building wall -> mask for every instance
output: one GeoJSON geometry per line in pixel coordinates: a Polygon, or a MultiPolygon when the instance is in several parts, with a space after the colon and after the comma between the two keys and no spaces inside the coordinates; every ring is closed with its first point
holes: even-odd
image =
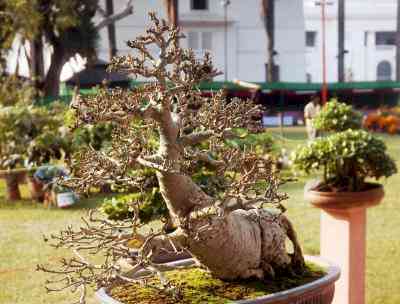
{"type": "MultiPolygon", "coordinates": [[[[345,48],[348,52],[345,56],[346,81],[377,81],[377,67],[380,62],[385,61],[390,62],[392,70],[392,81],[395,77],[395,46],[377,46],[375,38],[376,32],[385,31],[396,31],[396,18],[397,0],[351,0],[346,2],[346,21],[345,25],[346,29],[345,48]]],[[[321,11],[320,6],[315,6],[315,1],[309,0],[305,0],[304,4],[306,31],[317,31],[316,47],[306,47],[306,70],[311,76],[312,82],[318,82],[322,81],[322,56],[321,11]]],[[[332,0],[333,4],[327,7],[326,33],[327,49],[326,57],[327,63],[327,79],[331,82],[336,82],[338,78],[337,69],[338,41],[337,0],[332,0]]]]}
{"type": "MultiPolygon", "coordinates": [[[[228,34],[227,45],[228,62],[226,77],[229,81],[235,78],[248,81],[265,81],[265,66],[267,55],[267,40],[260,13],[260,0],[231,0],[227,14],[228,25],[227,30],[228,34]]],[[[302,0],[277,0],[276,13],[276,50],[278,54],[275,62],[280,65],[280,75],[282,81],[305,81],[305,67],[304,20],[302,0]]],[[[190,0],[179,0],[179,12],[180,24],[184,33],[188,35],[189,32],[210,33],[205,35],[211,38],[211,51],[215,67],[225,73],[225,33],[224,10],[220,1],[209,0],[209,8],[205,11],[191,10],[190,0]]],[[[116,25],[117,41],[119,54],[125,54],[130,52],[124,42],[143,32],[145,26],[148,22],[147,12],[151,10],[156,11],[159,16],[165,17],[165,11],[162,0],[135,0],[134,5],[134,14],[120,21],[116,25]]],[[[101,34],[101,41],[99,47],[99,56],[103,59],[108,59],[108,46],[106,29],[101,34]]],[[[124,3],[118,0],[115,3],[115,11],[119,10],[124,3]]],[[[187,39],[181,43],[185,47],[190,47],[187,39]]],[[[215,80],[224,80],[226,75],[220,75],[215,80]]],[[[201,54],[203,50],[196,51],[201,54]]]]}

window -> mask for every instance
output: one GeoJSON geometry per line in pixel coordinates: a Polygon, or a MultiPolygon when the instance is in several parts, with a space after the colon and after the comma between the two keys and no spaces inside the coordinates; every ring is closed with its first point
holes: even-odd
{"type": "Polygon", "coordinates": [[[306,46],[309,47],[315,47],[316,43],[316,38],[317,32],[315,31],[307,31],[306,34],[306,46]]]}
{"type": "Polygon", "coordinates": [[[380,81],[387,81],[392,79],[392,69],[391,65],[389,61],[382,61],[378,64],[377,69],[377,80],[380,81]]]}
{"type": "Polygon", "coordinates": [[[191,9],[194,10],[208,10],[208,0],[191,0],[191,9]]]}
{"type": "Polygon", "coordinates": [[[396,32],[376,32],[375,35],[376,41],[376,45],[379,46],[391,46],[396,44],[396,32]]]}
{"type": "Polygon", "coordinates": [[[212,32],[188,32],[188,47],[196,51],[202,50],[206,50],[210,51],[212,48],[212,32]]]}
{"type": "Polygon", "coordinates": [[[312,83],[312,75],[309,73],[307,73],[306,76],[306,82],[308,83],[312,83]]]}

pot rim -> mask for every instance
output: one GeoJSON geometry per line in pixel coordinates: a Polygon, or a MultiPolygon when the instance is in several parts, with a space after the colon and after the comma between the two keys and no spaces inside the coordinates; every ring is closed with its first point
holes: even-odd
{"type": "Polygon", "coordinates": [[[365,194],[369,193],[383,190],[383,185],[379,183],[367,182],[364,184],[371,186],[369,189],[361,191],[344,191],[340,192],[324,191],[318,191],[314,189],[316,184],[320,182],[319,180],[313,180],[306,184],[304,190],[304,191],[309,193],[316,194],[322,196],[345,196],[356,195],[365,194]]]}
{"type": "MultiPolygon", "coordinates": [[[[340,268],[331,262],[318,256],[310,256],[306,255],[305,259],[310,262],[317,264],[322,267],[326,268],[327,273],[321,278],[309,283],[283,291],[263,296],[248,300],[242,300],[231,302],[238,304],[272,304],[285,299],[289,297],[298,296],[314,290],[317,290],[323,286],[326,286],[332,284],[340,278],[340,268]]],[[[96,291],[95,296],[104,304],[124,304],[107,295],[107,289],[103,287],[96,291]]],[[[194,259],[189,259],[181,260],[169,263],[166,265],[181,266],[186,266],[194,263],[194,259]]],[[[145,275],[149,271],[138,271],[138,275],[145,275]]]]}
{"type": "Polygon", "coordinates": [[[311,182],[304,187],[304,198],[310,202],[313,206],[329,212],[347,212],[354,209],[363,209],[379,205],[384,196],[384,188],[382,184],[374,183],[368,183],[371,187],[365,191],[353,192],[328,192],[312,190],[315,183],[311,182]]]}

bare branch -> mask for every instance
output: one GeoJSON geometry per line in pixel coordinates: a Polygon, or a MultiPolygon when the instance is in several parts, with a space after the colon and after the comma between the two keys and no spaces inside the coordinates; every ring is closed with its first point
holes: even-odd
{"type": "MultiPolygon", "coordinates": [[[[133,3],[132,5],[133,0],[129,0],[126,4],[125,8],[120,12],[106,17],[99,22],[99,23],[95,25],[95,30],[99,30],[126,17],[132,14],[133,14],[133,3]]],[[[104,10],[99,10],[103,16],[107,16],[101,12],[102,11],[104,12],[104,10]]]]}

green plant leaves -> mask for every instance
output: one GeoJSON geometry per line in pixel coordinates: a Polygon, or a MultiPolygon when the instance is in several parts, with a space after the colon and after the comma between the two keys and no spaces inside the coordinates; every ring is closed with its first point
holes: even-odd
{"type": "Polygon", "coordinates": [[[351,105],[347,105],[339,102],[335,99],[333,99],[328,102],[314,120],[314,125],[319,131],[328,132],[339,132],[344,131],[350,129],[360,129],[362,124],[362,114],[354,110],[351,105]]]}
{"type": "Polygon", "coordinates": [[[324,183],[333,187],[345,187],[350,190],[357,191],[363,187],[366,178],[373,178],[378,179],[382,177],[389,177],[397,172],[396,164],[386,151],[386,147],[383,141],[374,137],[369,133],[363,130],[349,130],[333,134],[323,138],[319,138],[306,146],[299,148],[292,156],[293,162],[296,168],[307,173],[322,169],[324,173],[324,183]]]}

